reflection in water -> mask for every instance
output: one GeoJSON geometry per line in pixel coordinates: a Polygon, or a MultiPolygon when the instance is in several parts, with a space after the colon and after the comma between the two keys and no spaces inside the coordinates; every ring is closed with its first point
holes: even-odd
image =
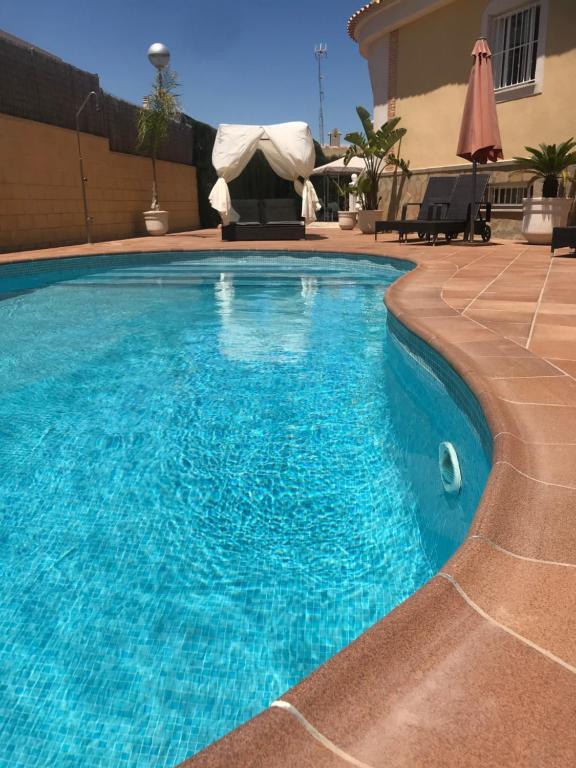
{"type": "Polygon", "coordinates": [[[318,290],[318,281],[317,277],[311,276],[301,276],[301,295],[305,302],[307,304],[311,306],[314,302],[314,298],[318,290]]]}
{"type": "Polygon", "coordinates": [[[294,281],[295,292],[285,295],[285,286],[276,286],[272,283],[252,283],[243,286],[243,290],[237,294],[235,289],[233,273],[222,273],[215,285],[216,310],[220,319],[219,341],[221,353],[229,359],[247,362],[295,362],[302,358],[308,347],[311,318],[311,312],[318,289],[318,278],[311,276],[301,276],[299,290],[297,293],[298,283],[294,281]]]}

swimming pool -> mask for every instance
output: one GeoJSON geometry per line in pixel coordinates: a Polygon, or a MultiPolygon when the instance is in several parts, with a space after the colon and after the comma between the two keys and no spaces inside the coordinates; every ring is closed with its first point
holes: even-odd
{"type": "Polygon", "coordinates": [[[388,332],[383,292],[409,265],[367,257],[239,252],[235,254],[151,254],[3,267],[0,309],[0,509],[1,519],[0,764],[14,766],[172,766],[252,716],[416,590],[462,540],[487,475],[488,459],[481,431],[465,408],[468,396],[453,399],[454,377],[437,362],[424,367],[408,337],[388,332]],[[459,449],[465,484],[459,499],[446,499],[433,468],[439,439],[450,439],[459,449]]]}

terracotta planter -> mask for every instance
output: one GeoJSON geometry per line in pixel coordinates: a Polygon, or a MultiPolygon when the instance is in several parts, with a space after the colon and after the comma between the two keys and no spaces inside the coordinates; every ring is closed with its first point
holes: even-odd
{"type": "Polygon", "coordinates": [[[359,228],[363,234],[374,234],[374,225],[377,220],[383,220],[385,216],[385,211],[381,210],[363,210],[357,212],[357,219],[359,228]]]}
{"type": "Polygon", "coordinates": [[[166,234],[168,230],[168,211],[152,210],[143,212],[147,231],[149,235],[158,236],[166,234]]]}
{"type": "Polygon", "coordinates": [[[523,202],[523,212],[522,233],[529,244],[550,244],[552,237],[552,228],[566,226],[572,202],[570,198],[525,198],[523,202]]]}
{"type": "Polygon", "coordinates": [[[355,228],[357,217],[357,213],[354,211],[338,211],[338,221],[339,225],[342,230],[351,230],[355,228]]]}

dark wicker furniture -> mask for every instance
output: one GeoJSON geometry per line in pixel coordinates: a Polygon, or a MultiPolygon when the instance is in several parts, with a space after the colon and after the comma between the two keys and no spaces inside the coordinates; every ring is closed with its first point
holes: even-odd
{"type": "Polygon", "coordinates": [[[279,199],[249,200],[232,200],[232,206],[240,216],[240,221],[222,226],[222,240],[230,241],[263,240],[295,240],[305,238],[305,224],[298,211],[299,201],[291,198],[277,198],[279,199]]]}
{"type": "Polygon", "coordinates": [[[571,226],[567,227],[554,227],[552,235],[551,251],[554,253],[555,249],[567,247],[571,248],[576,252],[576,226],[571,226]]]}

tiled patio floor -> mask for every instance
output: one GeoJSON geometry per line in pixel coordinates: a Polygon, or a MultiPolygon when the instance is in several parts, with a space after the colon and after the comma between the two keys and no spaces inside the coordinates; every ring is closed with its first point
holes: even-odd
{"type": "Polygon", "coordinates": [[[259,248],[271,249],[362,252],[414,260],[419,267],[392,286],[387,295],[388,308],[404,323],[440,351],[469,383],[484,408],[494,439],[493,469],[467,541],[434,579],[391,614],[283,697],[283,706],[271,708],[191,760],[185,765],[257,768],[367,766],[371,768],[498,766],[547,767],[572,765],[576,759],[576,367],[576,260],[565,254],[552,259],[547,248],[502,241],[486,245],[443,244],[433,248],[419,243],[406,245],[331,228],[310,228],[306,242],[222,243],[214,230],[0,256],[1,261],[136,251],[259,248]]]}

